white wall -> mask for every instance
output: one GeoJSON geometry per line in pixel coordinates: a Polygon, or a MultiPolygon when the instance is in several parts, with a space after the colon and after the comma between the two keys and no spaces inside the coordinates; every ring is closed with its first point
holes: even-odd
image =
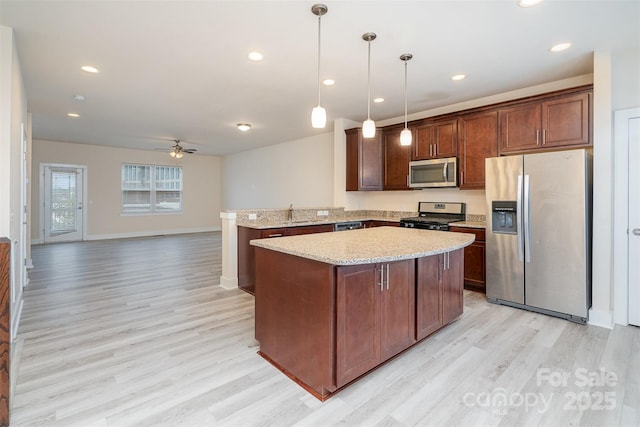
{"type": "Polygon", "coordinates": [[[32,239],[36,242],[42,242],[42,233],[40,229],[39,188],[39,165],[43,163],[73,164],[87,166],[87,239],[115,238],[216,230],[220,230],[220,218],[222,186],[221,181],[221,158],[216,156],[198,155],[186,155],[180,160],[171,158],[167,153],[91,145],[35,140],[33,144],[32,203],[32,239]],[[123,163],[152,164],[156,165],[183,166],[183,212],[174,214],[136,215],[121,215],[121,167],[123,163]]]}
{"type": "Polygon", "coordinates": [[[225,184],[223,193],[222,204],[225,209],[270,208],[285,208],[292,204],[296,207],[331,207],[333,203],[333,133],[324,134],[239,153],[224,157],[223,166],[223,180],[225,184]]]}
{"type": "MultiPolygon", "coordinates": [[[[30,245],[28,241],[21,241],[20,230],[21,192],[22,178],[21,174],[22,160],[22,128],[29,126],[26,95],[20,63],[12,29],[0,25],[0,237],[8,237],[11,241],[11,295],[10,302],[11,324],[11,337],[15,336],[19,322],[22,304],[22,281],[27,279],[20,274],[22,263],[20,247],[26,246],[28,251],[30,245]]],[[[16,378],[13,371],[11,377],[16,378]]]]}

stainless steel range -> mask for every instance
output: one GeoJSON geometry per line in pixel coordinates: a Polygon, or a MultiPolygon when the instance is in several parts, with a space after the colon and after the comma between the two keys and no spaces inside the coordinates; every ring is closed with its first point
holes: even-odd
{"type": "Polygon", "coordinates": [[[409,228],[429,229],[430,230],[449,231],[449,223],[457,222],[465,220],[465,203],[422,202],[418,203],[418,217],[402,218],[400,221],[401,226],[409,228]]]}

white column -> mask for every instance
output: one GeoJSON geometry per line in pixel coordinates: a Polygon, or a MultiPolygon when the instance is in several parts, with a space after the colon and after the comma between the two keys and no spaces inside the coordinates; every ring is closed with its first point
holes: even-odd
{"type": "Polygon", "coordinates": [[[222,243],[222,275],[220,278],[220,286],[225,289],[229,290],[238,288],[238,273],[237,250],[237,237],[236,212],[220,212],[221,221],[222,243]]]}
{"type": "Polygon", "coordinates": [[[610,51],[595,51],[594,56],[594,91],[593,134],[593,210],[592,297],[592,307],[589,313],[589,323],[602,327],[613,328],[612,300],[613,286],[613,265],[612,261],[613,231],[612,217],[613,213],[613,171],[612,114],[612,96],[611,55],[610,51]]]}

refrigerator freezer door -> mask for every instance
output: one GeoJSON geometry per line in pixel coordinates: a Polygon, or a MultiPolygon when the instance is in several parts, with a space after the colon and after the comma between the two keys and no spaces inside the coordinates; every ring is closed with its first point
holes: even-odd
{"type": "Polygon", "coordinates": [[[586,318],[587,316],[590,283],[588,271],[589,267],[589,227],[587,155],[583,149],[569,151],[545,153],[524,156],[524,173],[529,181],[528,207],[530,214],[528,229],[524,238],[529,240],[526,246],[531,252],[526,254],[525,271],[525,305],[586,318]]]}
{"type": "MultiPolygon", "coordinates": [[[[492,214],[492,201],[516,201],[522,185],[518,186],[519,176],[523,176],[523,156],[506,156],[508,157],[490,158],[486,159],[485,164],[487,225],[486,240],[486,293],[488,298],[524,304],[524,262],[518,258],[518,253],[523,249],[518,247],[519,236],[514,234],[493,233],[492,214]]],[[[517,217],[521,217],[522,213],[521,202],[518,207],[517,217]]]]}

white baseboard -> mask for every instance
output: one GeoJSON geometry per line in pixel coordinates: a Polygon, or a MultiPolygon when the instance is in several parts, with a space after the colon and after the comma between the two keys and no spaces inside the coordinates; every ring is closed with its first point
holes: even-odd
{"type": "MultiPolygon", "coordinates": [[[[95,235],[88,235],[85,237],[85,241],[98,240],[119,239],[124,238],[147,237],[166,235],[186,234],[221,231],[220,225],[215,227],[205,227],[181,229],[167,230],[145,231],[137,232],[119,233],[95,235]]],[[[37,239],[32,239],[31,244],[36,245],[45,243],[41,237],[37,239]]]]}
{"type": "Polygon", "coordinates": [[[613,329],[614,324],[612,311],[600,311],[589,309],[589,315],[588,324],[596,326],[603,327],[609,329],[613,329]]]}
{"type": "Polygon", "coordinates": [[[220,279],[220,285],[222,288],[227,290],[238,289],[238,281],[237,277],[229,277],[221,276],[220,279]]]}

